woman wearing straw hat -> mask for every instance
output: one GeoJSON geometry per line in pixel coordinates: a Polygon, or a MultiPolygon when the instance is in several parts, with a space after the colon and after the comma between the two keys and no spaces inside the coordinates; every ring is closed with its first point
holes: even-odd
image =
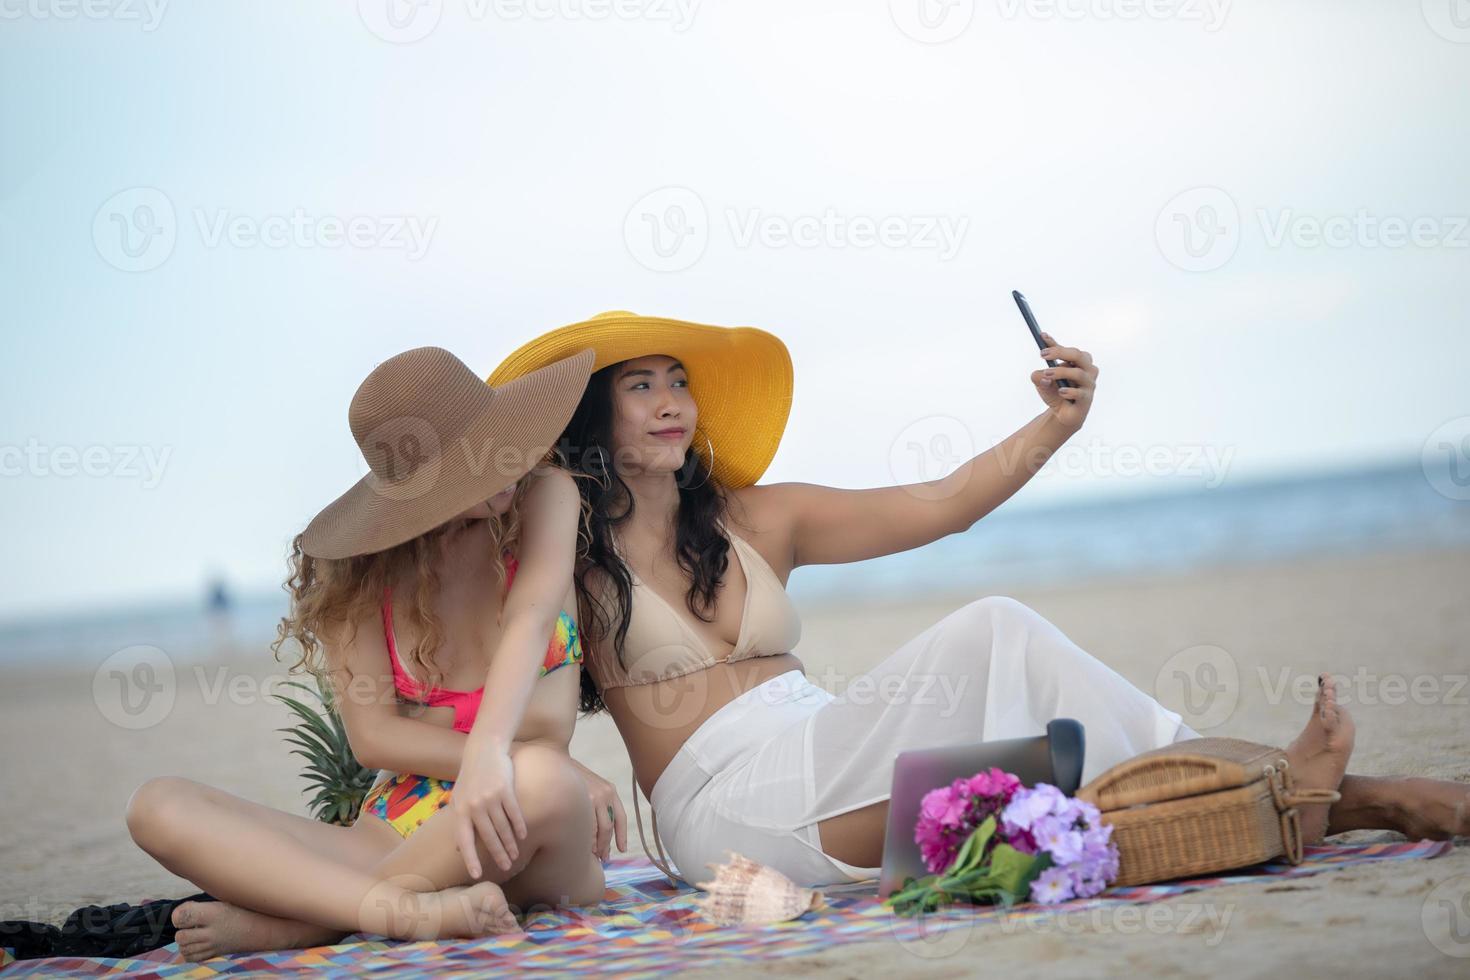
{"type": "MultiPolygon", "coordinates": [[[[1085,724],[1088,744],[1084,780],[1129,757],[1197,734],[1030,608],[1006,597],[971,601],[910,640],[835,697],[807,680],[794,654],[801,627],[784,582],[799,565],[855,562],[915,548],[967,528],[1009,497],[1083,424],[1099,372],[1089,353],[1052,341],[1043,355],[1066,363],[1031,374],[1044,410],[1014,434],[941,479],[905,486],[850,490],[798,483],[755,485],[776,451],[792,401],[792,366],[784,345],[765,330],[711,326],[618,311],[550,331],[511,354],[488,379],[502,384],[576,349],[595,349],[595,371],[563,439],[589,505],[591,543],[576,572],[587,656],[584,702],[604,701],[631,753],[636,813],[640,784],[652,804],[660,868],[696,876],[732,848],[809,886],[877,876],[894,756],[907,749],[1039,734],[1053,717],[1072,717],[1085,724]]],[[[1341,802],[1302,807],[1305,837],[1374,825],[1426,837],[1468,832],[1467,787],[1448,782],[1343,777],[1353,739],[1352,723],[1327,679],[1306,729],[1287,751],[1300,787],[1342,790],[1341,802]]]]}
{"type": "Polygon", "coordinates": [[[304,665],[328,683],[359,762],[384,770],[350,829],[280,812],[186,780],[159,777],[144,784],[128,803],[128,825],[136,842],[166,867],[221,900],[182,904],[174,914],[181,951],[192,960],[238,951],[319,945],[356,930],[407,939],[473,936],[515,928],[511,905],[597,902],[603,893],[602,865],[614,828],[622,848],[621,807],[611,786],[575,764],[566,752],[578,706],[582,657],[572,579],[583,508],[571,473],[555,464],[554,443],[584,391],[594,354],[572,351],[511,382],[490,388],[447,350],[420,348],[395,356],[374,369],[354,396],[348,417],[371,472],[318,514],[293,543],[290,610],[275,646],[294,639],[304,665]]]}

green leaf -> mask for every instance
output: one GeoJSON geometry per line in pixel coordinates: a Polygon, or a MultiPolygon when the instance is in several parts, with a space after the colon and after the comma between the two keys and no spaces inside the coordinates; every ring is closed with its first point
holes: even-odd
{"type": "Polygon", "coordinates": [[[928,875],[917,880],[912,877],[906,878],[902,889],[891,894],[884,902],[891,905],[913,901],[929,890],[939,876],[935,875],[928,875]]]}
{"type": "Polygon", "coordinates": [[[322,719],[319,715],[299,702],[284,696],[279,696],[281,700],[288,704],[302,719],[302,725],[325,743],[330,744],[334,739],[334,732],[322,719]]]}
{"type": "Polygon", "coordinates": [[[321,783],[326,786],[331,787],[338,785],[340,781],[340,777],[338,773],[330,770],[318,764],[313,763],[308,765],[304,771],[316,774],[319,778],[321,783]]]}
{"type": "Polygon", "coordinates": [[[316,818],[326,822],[345,824],[354,820],[361,808],[361,804],[377,773],[362,766],[353,755],[344,725],[334,708],[329,691],[322,688],[318,679],[315,689],[300,682],[287,681],[281,687],[293,687],[313,695],[324,708],[320,713],[303,701],[278,692],[271,694],[299,720],[291,727],[279,729],[288,745],[295,746],[289,753],[302,757],[307,763],[301,772],[307,784],[304,793],[312,795],[308,805],[316,818]]]}
{"type": "Polygon", "coordinates": [[[1043,853],[1032,855],[1025,854],[1002,842],[993,850],[991,858],[991,874],[997,886],[1004,891],[1023,900],[1029,895],[1030,884],[1050,863],[1049,857],[1043,853]]]}
{"type": "Polygon", "coordinates": [[[319,687],[315,689],[299,681],[289,680],[282,683],[280,686],[285,686],[294,687],[318,697],[322,695],[319,687]]]}
{"type": "Polygon", "coordinates": [[[306,739],[325,748],[331,748],[339,741],[329,732],[325,734],[313,727],[303,723],[286,730],[293,736],[306,739]]]}
{"type": "Polygon", "coordinates": [[[986,849],[996,830],[996,822],[993,816],[988,816],[984,822],[975,829],[962,847],[951,867],[950,873],[969,871],[979,867],[986,857],[986,849]]]}
{"type": "Polygon", "coordinates": [[[316,757],[323,758],[334,758],[339,754],[311,738],[298,732],[294,732],[283,740],[290,744],[295,745],[316,757]]]}

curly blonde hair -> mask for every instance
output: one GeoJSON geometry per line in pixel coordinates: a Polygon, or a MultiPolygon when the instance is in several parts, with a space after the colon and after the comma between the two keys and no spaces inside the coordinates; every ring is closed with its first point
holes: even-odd
{"type": "MultiPolygon", "coordinates": [[[[302,533],[294,536],[288,561],[290,572],[282,587],[290,596],[290,611],[280,620],[271,650],[279,661],[282,647],[290,640],[298,647],[299,657],[290,668],[291,673],[306,671],[325,683],[338,666],[331,663],[323,637],[344,645],[353,641],[360,623],[379,615],[386,588],[393,583],[411,579],[414,585],[407,613],[419,641],[401,658],[415,678],[423,678],[426,689],[437,687],[441,676],[435,659],[444,641],[443,626],[431,603],[441,584],[434,562],[444,538],[464,525],[452,519],[410,540],[382,551],[341,559],[316,558],[302,552],[302,533]]],[[[520,479],[506,513],[489,516],[499,588],[497,599],[497,620],[503,607],[508,576],[505,554],[515,552],[521,536],[521,504],[531,480],[520,479]]],[[[550,453],[544,462],[555,463],[550,453]]]]}

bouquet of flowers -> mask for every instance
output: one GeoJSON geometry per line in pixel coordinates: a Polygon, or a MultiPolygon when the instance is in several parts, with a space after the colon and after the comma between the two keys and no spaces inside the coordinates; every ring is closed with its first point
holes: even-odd
{"type": "Polygon", "coordinates": [[[1043,783],[1025,789],[1015,775],[993,768],[928,792],[923,799],[914,835],[930,874],[920,879],[909,878],[885,902],[898,913],[907,915],[926,912],[958,900],[1010,904],[1026,901],[1054,903],[1097,895],[1118,875],[1118,851],[1111,839],[1112,827],[1102,824],[1098,809],[1088,802],[1067,797],[1054,786],[1043,783]]]}

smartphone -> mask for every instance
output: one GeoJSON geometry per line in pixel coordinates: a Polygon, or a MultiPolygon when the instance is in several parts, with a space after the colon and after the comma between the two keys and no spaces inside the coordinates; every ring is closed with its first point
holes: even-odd
{"type": "MultiPolygon", "coordinates": [[[[1039,349],[1044,349],[1050,346],[1043,338],[1038,324],[1025,296],[1018,291],[1013,290],[1012,295],[1039,349]]],[[[1056,385],[1060,388],[1070,388],[1075,387],[1075,383],[1063,378],[1057,378],[1056,385]]],[[[1059,359],[1050,359],[1045,362],[1051,367],[1063,366],[1065,362],[1059,359]]]]}

